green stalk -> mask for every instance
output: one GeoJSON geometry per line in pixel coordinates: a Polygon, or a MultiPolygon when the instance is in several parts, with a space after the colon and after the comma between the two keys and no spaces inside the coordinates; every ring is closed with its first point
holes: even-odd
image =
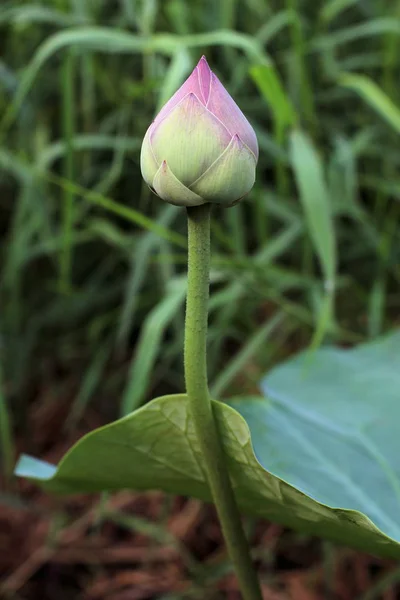
{"type": "Polygon", "coordinates": [[[251,559],[249,546],[243,530],[228,471],[228,467],[213,413],[211,398],[209,393],[207,374],[207,336],[208,312],[210,256],[210,203],[201,206],[188,208],[188,284],[186,312],[184,357],[186,389],[189,400],[191,414],[205,464],[206,474],[220,521],[229,554],[234,566],[244,600],[262,600],[260,586],[251,559]]]}

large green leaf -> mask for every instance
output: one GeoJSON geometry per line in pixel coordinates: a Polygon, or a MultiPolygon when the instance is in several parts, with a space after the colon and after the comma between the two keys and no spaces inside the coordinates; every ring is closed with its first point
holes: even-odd
{"type": "MultiPolygon", "coordinates": [[[[217,401],[214,406],[238,502],[242,511],[274,521],[373,553],[396,558],[400,558],[400,527],[396,519],[400,502],[399,486],[400,466],[396,462],[400,445],[396,415],[400,410],[400,333],[352,351],[324,349],[310,355],[303,355],[274,370],[263,384],[268,388],[269,399],[255,398],[234,400],[231,404],[244,415],[251,429],[236,410],[217,401]]],[[[65,493],[131,488],[137,490],[158,489],[210,500],[202,461],[188,408],[187,398],[182,394],[157,399],[127,417],[89,434],[73,447],[57,468],[28,457],[22,457],[17,469],[18,474],[35,480],[49,491],[65,493]]]]}
{"type": "Polygon", "coordinates": [[[275,475],[286,480],[308,495],[333,507],[352,508],[365,514],[386,534],[400,541],[400,331],[351,350],[324,348],[315,353],[304,353],[273,370],[262,382],[263,390],[270,399],[269,403],[253,399],[246,404],[242,401],[236,405],[251,429],[253,446],[259,461],[275,475]]]}

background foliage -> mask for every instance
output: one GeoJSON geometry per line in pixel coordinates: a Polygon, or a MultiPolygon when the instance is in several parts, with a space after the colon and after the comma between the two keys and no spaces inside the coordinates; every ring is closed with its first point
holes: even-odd
{"type": "Polygon", "coordinates": [[[120,410],[125,412],[142,403],[157,385],[176,391],[182,388],[181,355],[185,257],[184,213],[153,198],[141,181],[138,158],[141,139],[155,111],[189,73],[201,53],[206,52],[212,65],[255,126],[262,147],[257,187],[239,208],[214,214],[214,294],[211,313],[210,364],[214,392],[220,395],[262,344],[263,352],[255,361],[263,369],[276,361],[289,337],[298,345],[307,344],[315,331],[319,342],[323,333],[340,342],[351,342],[381,333],[398,309],[398,227],[397,131],[400,127],[396,85],[399,25],[387,3],[338,1],[309,4],[288,0],[284,10],[267,1],[205,3],[180,1],[60,2],[5,2],[1,10],[1,213],[2,235],[1,319],[3,376],[12,405],[20,406],[47,357],[63,371],[80,370],[82,379],[71,414],[76,418],[99,389],[122,399],[120,410]],[[224,370],[232,354],[238,361],[224,370]],[[135,355],[127,372],[132,349],[135,355]]]}
{"type": "Polygon", "coordinates": [[[396,0],[189,0],[53,0],[33,1],[3,0],[0,7],[0,339],[2,391],[0,395],[1,457],[5,472],[11,469],[15,432],[27,430],[28,405],[48,387],[54,402],[69,398],[66,427],[74,431],[90,403],[108,420],[127,413],[158,393],[176,393],[183,389],[182,354],[186,232],[184,212],[153,197],[141,180],[138,157],[142,138],[154,114],[189,73],[202,53],[255,126],[261,150],[257,184],[249,197],[233,210],[214,211],[209,365],[213,394],[221,398],[232,392],[253,392],[262,372],[297,349],[327,340],[346,345],[375,337],[393,326],[399,313],[399,206],[400,192],[398,134],[400,130],[399,67],[400,3],[396,0]]]}

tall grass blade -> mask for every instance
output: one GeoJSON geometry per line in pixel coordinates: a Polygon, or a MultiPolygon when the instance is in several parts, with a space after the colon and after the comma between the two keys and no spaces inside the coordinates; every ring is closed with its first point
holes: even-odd
{"type": "Polygon", "coordinates": [[[291,158],[298,189],[310,235],[324,276],[324,288],[328,299],[320,311],[315,343],[320,342],[328,327],[335,285],[336,265],[337,261],[335,233],[331,207],[331,201],[325,178],[322,162],[311,141],[305,134],[298,130],[291,133],[291,158]]]}
{"type": "Polygon", "coordinates": [[[220,398],[227,388],[234,380],[241,371],[242,371],[252,358],[257,356],[261,351],[268,339],[273,334],[277,327],[281,325],[283,321],[283,314],[278,312],[275,316],[268,321],[255,332],[232,360],[226,366],[217,377],[211,387],[211,393],[214,398],[220,398]]]}
{"type": "Polygon", "coordinates": [[[343,12],[357,4],[361,0],[330,0],[324,4],[322,9],[320,13],[320,19],[326,23],[329,23],[340,16],[343,12]]]}
{"type": "MultiPolygon", "coordinates": [[[[66,154],[64,162],[63,175],[66,180],[70,181],[74,181],[75,177],[74,152],[75,118],[75,95],[74,90],[76,74],[76,58],[74,53],[71,49],[64,58],[64,66],[62,71],[61,80],[63,92],[63,130],[66,148],[66,154]]],[[[62,222],[63,238],[63,246],[60,261],[60,275],[59,288],[62,293],[69,293],[71,289],[72,247],[71,241],[73,233],[73,228],[74,196],[73,191],[69,186],[64,189],[62,222]]]]}
{"type": "Polygon", "coordinates": [[[75,29],[71,29],[54,34],[43,43],[36,52],[24,73],[14,99],[0,123],[0,134],[4,134],[5,130],[12,124],[43,65],[54,55],[62,50],[73,46],[76,51],[88,50],[106,53],[136,53],[159,52],[170,56],[175,54],[180,48],[197,48],[207,46],[220,46],[224,45],[238,48],[246,52],[251,60],[267,64],[270,60],[258,41],[247,35],[231,31],[215,31],[211,33],[197,34],[180,37],[170,34],[156,34],[147,39],[122,31],[99,27],[82,27],[75,29]]]}
{"type": "Polygon", "coordinates": [[[138,211],[128,206],[116,202],[111,199],[96,192],[93,192],[63,179],[53,174],[49,174],[45,176],[49,181],[54,182],[62,188],[70,187],[75,195],[94,205],[98,206],[144,229],[154,232],[173,244],[182,248],[187,248],[186,238],[175,232],[169,230],[138,211]]]}
{"type": "Polygon", "coordinates": [[[121,415],[127,415],[137,408],[144,402],[147,391],[151,384],[151,372],[160,353],[163,334],[177,312],[183,305],[186,294],[186,277],[182,279],[177,279],[171,283],[170,287],[165,297],[148,315],[143,325],[135,354],[132,361],[127,384],[122,398],[121,415]]]}
{"type": "MultiPolygon", "coordinates": [[[[149,273],[148,268],[150,259],[152,254],[159,245],[160,237],[152,232],[148,232],[137,244],[132,251],[131,264],[131,270],[127,281],[118,329],[117,338],[118,345],[125,346],[134,321],[137,302],[141,288],[145,281],[149,273]]],[[[179,211],[178,207],[169,205],[165,207],[157,221],[161,226],[169,226],[177,215],[179,211]]]]}
{"type": "Polygon", "coordinates": [[[400,109],[385,93],[375,82],[365,75],[351,74],[341,74],[338,80],[340,85],[355,92],[393,128],[396,133],[400,133],[400,109]]]}

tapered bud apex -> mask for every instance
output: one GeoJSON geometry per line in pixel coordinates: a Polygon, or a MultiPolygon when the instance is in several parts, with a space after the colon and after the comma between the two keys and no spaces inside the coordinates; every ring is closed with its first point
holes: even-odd
{"type": "Polygon", "coordinates": [[[248,193],[254,185],[256,164],[258,157],[258,146],[255,132],[244,115],[209,67],[204,56],[187,80],[161,110],[147,131],[142,145],[141,156],[141,168],[144,179],[154,192],[165,201],[182,206],[195,206],[207,203],[212,203],[229,206],[235,203],[248,193]]]}

